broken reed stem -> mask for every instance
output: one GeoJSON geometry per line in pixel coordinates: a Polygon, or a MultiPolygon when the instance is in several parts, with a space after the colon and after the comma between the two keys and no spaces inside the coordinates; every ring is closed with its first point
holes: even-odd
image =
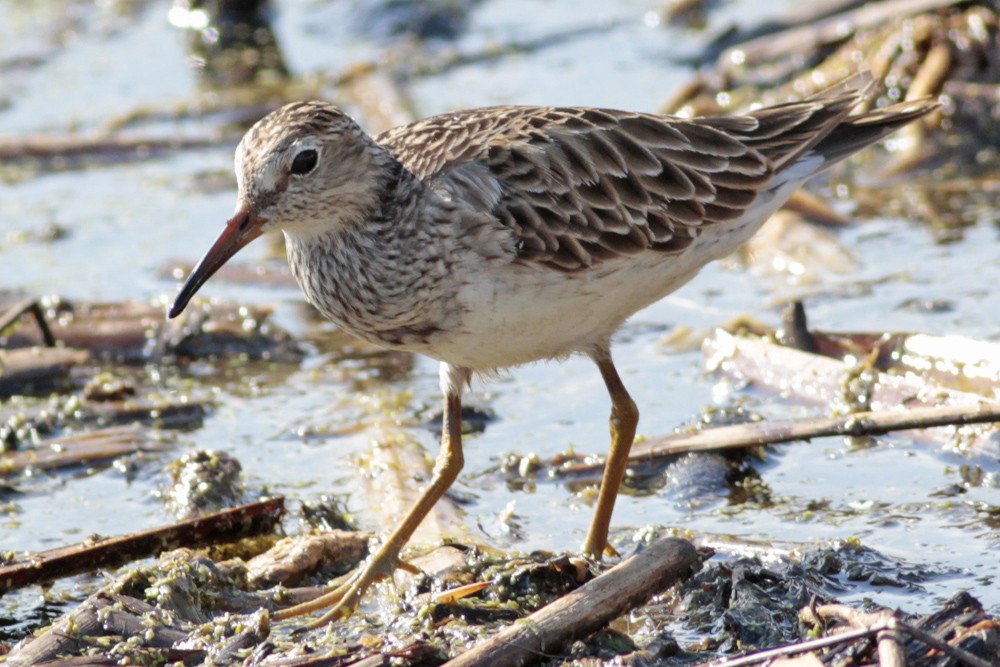
{"type": "Polygon", "coordinates": [[[446,663],[449,667],[512,667],[534,662],[543,657],[554,655],[563,647],[575,639],[589,635],[623,613],[644,603],[652,596],[688,576],[700,566],[701,559],[695,548],[687,541],[675,538],[666,538],[655,543],[572,592],[513,624],[491,638],[446,663]]]}

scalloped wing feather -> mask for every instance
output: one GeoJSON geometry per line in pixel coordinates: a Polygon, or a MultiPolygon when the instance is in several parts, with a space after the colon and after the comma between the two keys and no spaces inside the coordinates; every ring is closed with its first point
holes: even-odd
{"type": "Polygon", "coordinates": [[[541,264],[563,271],[578,271],[614,257],[650,250],[679,254],[689,247],[703,227],[739,221],[762,193],[774,185],[776,174],[796,163],[819,145],[830,147],[831,159],[813,159],[816,166],[806,177],[878,138],[900,124],[883,111],[875,123],[843,120],[868,90],[867,86],[859,90],[821,94],[809,100],[760,109],[741,116],[724,116],[687,120],[656,115],[591,108],[497,107],[470,110],[433,117],[383,133],[375,138],[409,169],[433,188],[490,213],[514,234],[518,261],[541,264]],[[851,144],[850,150],[834,150],[824,139],[839,127],[845,127],[841,139],[851,144]],[[850,142],[852,124],[871,133],[850,142]]]}

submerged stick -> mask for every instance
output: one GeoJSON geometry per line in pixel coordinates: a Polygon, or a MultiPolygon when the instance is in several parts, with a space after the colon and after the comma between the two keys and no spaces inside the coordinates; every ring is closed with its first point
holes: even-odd
{"type": "Polygon", "coordinates": [[[693,545],[682,539],[668,538],[656,542],[644,551],[629,558],[583,586],[519,621],[498,634],[447,663],[450,667],[469,667],[478,666],[505,667],[522,665],[550,656],[575,639],[589,635],[623,613],[644,603],[652,596],[688,576],[700,566],[700,558],[693,545]]]}
{"type": "Polygon", "coordinates": [[[245,536],[271,531],[284,513],[284,499],[280,497],[248,504],[171,525],[111,538],[77,544],[35,554],[24,560],[0,567],[0,592],[96,569],[100,567],[113,567],[135,559],[147,557],[182,547],[198,547],[234,539],[245,536]]]}
{"type": "Polygon", "coordinates": [[[96,431],[46,439],[30,449],[0,456],[0,477],[18,473],[29,467],[41,470],[51,470],[81,465],[109,459],[141,451],[149,451],[159,447],[146,430],[132,426],[104,428],[96,431]]]}

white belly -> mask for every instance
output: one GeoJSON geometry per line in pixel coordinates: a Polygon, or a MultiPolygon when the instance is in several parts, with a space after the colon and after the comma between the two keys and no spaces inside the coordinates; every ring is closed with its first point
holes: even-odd
{"type": "Polygon", "coordinates": [[[573,273],[561,273],[545,267],[516,264],[480,265],[456,297],[461,309],[459,324],[437,334],[421,352],[450,364],[477,370],[501,368],[593,350],[608,343],[612,334],[634,313],[666,296],[691,280],[706,263],[729,254],[749,239],[799,184],[789,183],[761,198],[743,217],[728,224],[707,226],[684,252],[676,256],[651,250],[602,263],[597,267],[573,273]]]}
{"type": "Polygon", "coordinates": [[[605,343],[630,315],[680,287],[696,274],[702,263],[674,262],[674,258],[658,253],[645,253],[641,256],[602,264],[598,269],[566,274],[548,268],[513,265],[482,271],[460,291],[458,299],[463,307],[459,325],[434,337],[431,350],[420,350],[453,365],[479,370],[499,368],[589,351],[605,343]]]}

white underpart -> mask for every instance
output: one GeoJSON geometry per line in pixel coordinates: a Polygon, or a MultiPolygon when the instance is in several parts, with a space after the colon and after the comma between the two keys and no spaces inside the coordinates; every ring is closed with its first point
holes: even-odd
{"type": "MultiPolygon", "coordinates": [[[[635,312],[655,302],[684,285],[708,262],[726,256],[745,243],[803,182],[822,169],[823,157],[808,153],[777,176],[767,191],[736,221],[701,228],[695,242],[678,256],[648,251],[604,262],[595,268],[575,273],[560,273],[545,267],[522,265],[495,266],[487,263],[470,272],[457,298],[464,311],[459,325],[435,336],[431,356],[453,366],[485,371],[578,353],[590,353],[609,342],[610,336],[635,312]]],[[[456,390],[461,379],[453,370],[441,367],[442,388],[456,390]]]]}

